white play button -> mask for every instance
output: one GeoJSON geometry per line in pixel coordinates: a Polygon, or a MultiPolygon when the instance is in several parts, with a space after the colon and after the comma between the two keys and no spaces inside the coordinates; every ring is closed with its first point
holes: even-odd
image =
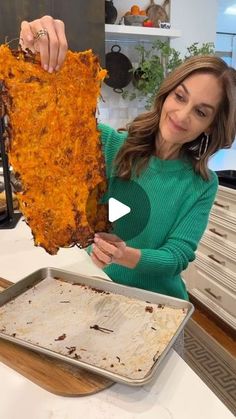
{"type": "Polygon", "coordinates": [[[110,222],[113,222],[121,218],[129,213],[130,213],[131,209],[130,207],[126,205],[114,198],[109,198],[108,203],[108,217],[110,222]]]}

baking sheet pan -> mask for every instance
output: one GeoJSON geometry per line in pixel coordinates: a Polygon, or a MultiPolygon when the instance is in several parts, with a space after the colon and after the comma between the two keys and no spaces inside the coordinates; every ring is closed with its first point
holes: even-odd
{"type": "Polygon", "coordinates": [[[15,284],[0,294],[0,337],[75,365],[103,375],[113,380],[131,385],[143,385],[150,381],[164,357],[176,339],[194,310],[192,304],[187,301],[181,300],[136,288],[127,287],[107,280],[90,277],[52,268],[43,268],[33,273],[15,284]]]}

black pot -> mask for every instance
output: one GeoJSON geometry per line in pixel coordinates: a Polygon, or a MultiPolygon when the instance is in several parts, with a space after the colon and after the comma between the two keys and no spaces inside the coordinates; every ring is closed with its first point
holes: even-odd
{"type": "Polygon", "coordinates": [[[105,59],[105,66],[108,72],[108,78],[104,79],[104,81],[107,85],[111,87],[118,93],[122,93],[123,91],[122,89],[128,85],[132,79],[132,65],[128,57],[121,53],[121,47],[118,45],[113,45],[110,52],[106,54],[105,59]]]}
{"type": "Polygon", "coordinates": [[[105,23],[110,24],[114,24],[117,18],[117,9],[114,7],[113,2],[112,0],[110,1],[105,1],[105,23]]]}

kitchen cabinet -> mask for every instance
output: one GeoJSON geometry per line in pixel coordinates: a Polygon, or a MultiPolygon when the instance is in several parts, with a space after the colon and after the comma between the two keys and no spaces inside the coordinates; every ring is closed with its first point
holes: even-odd
{"type": "Polygon", "coordinates": [[[190,264],[187,270],[183,273],[183,277],[186,282],[189,293],[198,300],[222,320],[234,329],[236,329],[236,190],[223,186],[219,186],[218,192],[211,211],[207,228],[200,242],[196,254],[196,260],[190,264]]]}

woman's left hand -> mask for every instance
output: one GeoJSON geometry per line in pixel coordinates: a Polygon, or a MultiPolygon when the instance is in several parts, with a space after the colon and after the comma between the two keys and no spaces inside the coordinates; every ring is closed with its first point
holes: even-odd
{"type": "Polygon", "coordinates": [[[118,263],[119,265],[119,260],[124,258],[125,254],[126,247],[126,243],[121,239],[117,236],[112,234],[106,233],[95,233],[94,243],[92,246],[92,250],[91,257],[93,261],[99,268],[103,268],[107,265],[114,263],[118,263]]]}

